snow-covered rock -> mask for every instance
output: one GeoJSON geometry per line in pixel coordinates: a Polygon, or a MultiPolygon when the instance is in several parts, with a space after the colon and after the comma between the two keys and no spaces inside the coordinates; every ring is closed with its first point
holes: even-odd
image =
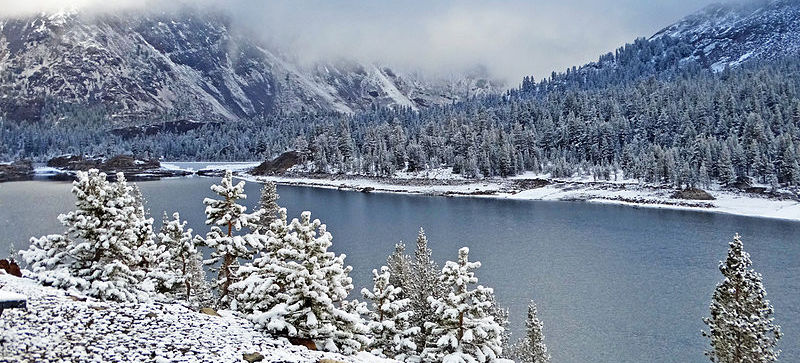
{"type": "Polygon", "coordinates": [[[234,316],[230,312],[220,311],[221,317],[202,314],[178,304],[155,302],[136,304],[109,303],[88,299],[70,297],[65,291],[39,285],[31,279],[0,275],[0,285],[4,285],[2,292],[21,293],[28,297],[27,310],[15,309],[6,310],[0,318],[0,362],[52,361],[179,362],[244,362],[243,354],[260,353],[266,358],[261,362],[317,362],[323,359],[355,363],[378,362],[393,362],[362,352],[352,356],[313,351],[289,344],[286,340],[272,337],[255,330],[250,322],[234,316]]]}

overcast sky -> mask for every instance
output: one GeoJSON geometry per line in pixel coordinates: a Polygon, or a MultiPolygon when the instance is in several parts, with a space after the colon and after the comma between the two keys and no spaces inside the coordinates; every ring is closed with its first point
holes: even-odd
{"type": "MultiPolygon", "coordinates": [[[[247,28],[255,35],[277,43],[289,49],[305,61],[343,57],[439,72],[458,72],[476,65],[484,65],[494,75],[514,84],[524,75],[534,75],[538,80],[553,71],[595,60],[598,56],[640,36],[648,36],[686,15],[718,0],[557,0],[436,1],[426,0],[369,1],[297,0],[275,1],[253,0],[192,1],[200,7],[221,9],[231,14],[235,23],[247,28]]],[[[13,15],[58,8],[66,4],[88,11],[120,11],[125,8],[146,8],[151,10],[171,1],[131,0],[3,0],[0,14],[13,15]]]]}

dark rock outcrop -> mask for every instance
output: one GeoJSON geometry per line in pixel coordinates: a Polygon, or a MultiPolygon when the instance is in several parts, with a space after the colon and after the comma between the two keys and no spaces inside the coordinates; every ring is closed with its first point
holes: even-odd
{"type": "Polygon", "coordinates": [[[13,276],[19,277],[23,277],[19,266],[16,262],[12,260],[0,259],[0,270],[4,270],[7,273],[13,276]]]}
{"type": "Polygon", "coordinates": [[[690,187],[685,189],[676,191],[671,197],[677,199],[696,200],[715,200],[715,198],[705,191],[697,188],[690,187]]]}
{"type": "Polygon", "coordinates": [[[7,164],[0,163],[0,182],[27,180],[33,178],[34,170],[31,162],[27,160],[23,160],[7,164]]]}
{"type": "Polygon", "coordinates": [[[272,160],[265,161],[256,167],[252,169],[251,173],[254,175],[277,175],[285,173],[290,168],[296,165],[298,165],[309,159],[309,156],[303,153],[296,151],[290,151],[284,153],[272,160]]]}
{"type": "Polygon", "coordinates": [[[155,159],[140,159],[130,155],[118,155],[109,159],[101,158],[94,158],[75,155],[65,155],[52,158],[47,162],[47,166],[64,170],[76,171],[81,170],[97,169],[106,172],[122,172],[126,173],[151,171],[160,168],[160,162],[155,159]]]}
{"type": "Polygon", "coordinates": [[[163,177],[183,176],[192,174],[186,171],[161,169],[160,162],[156,159],[139,158],[129,155],[118,155],[108,159],[100,157],[86,157],[78,155],[63,155],[51,159],[47,162],[47,166],[69,172],[80,171],[86,171],[90,169],[97,169],[108,174],[109,179],[114,179],[116,173],[121,172],[130,180],[150,180],[159,179],[163,177]]]}

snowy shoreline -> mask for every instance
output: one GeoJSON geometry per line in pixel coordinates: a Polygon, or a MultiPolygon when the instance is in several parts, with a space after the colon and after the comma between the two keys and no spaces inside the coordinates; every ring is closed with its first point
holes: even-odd
{"type": "Polygon", "coordinates": [[[622,205],[627,206],[721,213],[744,216],[796,221],[800,221],[800,200],[778,200],[743,192],[739,193],[714,189],[707,191],[716,199],[712,200],[690,200],[673,198],[674,189],[648,186],[643,186],[631,181],[613,182],[595,182],[576,178],[567,180],[518,177],[513,178],[484,180],[404,178],[400,179],[390,179],[349,176],[338,178],[310,176],[255,176],[240,172],[239,178],[256,182],[271,181],[285,185],[357,191],[436,196],[475,197],[535,201],[560,201],[583,202],[622,205]],[[526,188],[526,183],[540,183],[536,187],[526,188]]]}
{"type": "MultiPolygon", "coordinates": [[[[163,162],[161,168],[165,170],[189,172],[189,176],[205,172],[212,176],[225,169],[231,169],[237,178],[255,182],[272,181],[282,185],[368,192],[455,197],[475,197],[535,201],[564,201],[609,204],[637,207],[720,213],[751,217],[800,221],[800,200],[771,198],[763,195],[725,190],[715,186],[706,190],[715,200],[693,200],[672,198],[675,188],[643,185],[632,179],[620,179],[616,181],[594,181],[587,177],[561,178],[551,178],[547,175],[527,173],[516,177],[479,180],[464,178],[445,169],[438,169],[417,173],[399,173],[393,178],[383,178],[352,175],[314,174],[291,172],[287,175],[259,176],[249,174],[250,169],[257,166],[259,162],[163,162]]],[[[37,168],[38,175],[59,171],[52,168],[37,168]]]]}

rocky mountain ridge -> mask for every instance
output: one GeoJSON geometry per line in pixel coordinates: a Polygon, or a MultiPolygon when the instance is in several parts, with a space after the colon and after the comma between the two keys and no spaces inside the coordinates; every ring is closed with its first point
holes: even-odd
{"type": "Polygon", "coordinates": [[[420,108],[449,103],[482,94],[499,92],[502,86],[481,71],[452,77],[428,77],[415,72],[400,72],[388,66],[343,60],[307,65],[294,61],[292,56],[270,46],[241,31],[226,16],[186,10],[172,13],[135,13],[91,15],[70,11],[24,17],[0,19],[0,116],[14,120],[55,120],[68,112],[103,113],[118,121],[186,118],[207,121],[262,117],[270,114],[296,112],[333,112],[352,113],[378,106],[420,108]]]}

